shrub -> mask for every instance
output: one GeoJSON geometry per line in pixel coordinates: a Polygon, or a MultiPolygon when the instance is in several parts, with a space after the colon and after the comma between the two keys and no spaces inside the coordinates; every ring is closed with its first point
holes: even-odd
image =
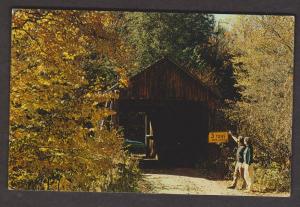
{"type": "Polygon", "coordinates": [[[34,149],[40,147],[30,140],[26,144],[30,144],[30,147],[24,149],[24,140],[20,139],[10,142],[10,148],[9,183],[9,189],[30,190],[43,190],[66,191],[108,191],[121,192],[136,191],[136,187],[141,177],[138,167],[138,161],[128,154],[123,147],[123,139],[119,132],[115,130],[110,131],[105,129],[97,132],[97,137],[86,140],[82,139],[72,140],[65,146],[62,145],[44,149],[35,153],[34,149]],[[24,159],[19,156],[19,152],[29,156],[24,159]]]}
{"type": "Polygon", "coordinates": [[[142,179],[142,175],[140,170],[138,167],[138,160],[132,157],[128,154],[126,154],[122,163],[119,163],[115,169],[114,167],[114,169],[110,176],[112,176],[110,180],[110,182],[105,189],[105,191],[112,192],[135,192],[139,191],[139,183],[142,179]]]}
{"type": "Polygon", "coordinates": [[[281,192],[285,192],[290,191],[291,177],[291,175],[290,168],[286,168],[278,164],[279,163],[272,162],[269,166],[265,167],[259,164],[255,164],[255,182],[254,184],[257,191],[262,192],[270,192],[274,191],[281,192]]]}

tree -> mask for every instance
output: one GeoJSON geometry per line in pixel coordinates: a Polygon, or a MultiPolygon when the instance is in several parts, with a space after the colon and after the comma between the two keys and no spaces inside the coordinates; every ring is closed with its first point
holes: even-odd
{"type": "MultiPolygon", "coordinates": [[[[102,93],[112,83],[126,84],[126,71],[128,48],[115,31],[118,22],[113,13],[104,12],[33,10],[15,10],[12,21],[12,41],[11,88],[9,176],[9,187],[16,189],[35,189],[87,191],[92,190],[117,190],[111,187],[124,182],[123,172],[132,173],[137,176],[136,164],[124,151],[122,138],[117,130],[100,129],[98,121],[115,113],[103,107],[103,103],[110,99],[116,99],[117,95],[113,93],[102,93]],[[108,67],[111,71],[112,76],[108,75],[108,67]],[[95,66],[103,66],[91,68],[95,66]]],[[[134,179],[125,185],[119,186],[118,190],[132,190],[135,184],[134,179]]]]}
{"type": "Polygon", "coordinates": [[[293,50],[294,46],[294,18],[286,16],[241,16],[233,27],[230,35],[231,47],[236,56],[234,60],[235,66],[235,73],[237,80],[237,84],[241,91],[242,98],[234,104],[228,114],[231,119],[238,124],[239,132],[253,137],[257,148],[257,155],[262,162],[266,163],[275,162],[283,164],[286,166],[291,155],[292,121],[292,96],[294,60],[293,50]]]}
{"type": "Polygon", "coordinates": [[[233,99],[238,97],[234,84],[234,80],[232,70],[231,56],[224,40],[225,31],[220,29],[216,31],[214,16],[209,14],[193,13],[145,13],[135,12],[133,13],[125,12],[122,17],[125,22],[120,32],[127,42],[131,44],[134,50],[136,59],[134,64],[137,72],[143,68],[151,64],[161,57],[166,56],[174,60],[189,70],[196,75],[208,86],[215,89],[223,99],[233,99]]]}
{"type": "Polygon", "coordinates": [[[123,16],[125,23],[120,31],[126,39],[133,47],[136,52],[136,63],[138,67],[145,67],[152,63],[162,56],[169,56],[177,60],[183,60],[187,62],[187,55],[191,53],[193,48],[200,43],[207,41],[213,29],[214,20],[213,16],[200,14],[196,13],[192,14],[176,13],[156,13],[126,12],[123,16]]]}

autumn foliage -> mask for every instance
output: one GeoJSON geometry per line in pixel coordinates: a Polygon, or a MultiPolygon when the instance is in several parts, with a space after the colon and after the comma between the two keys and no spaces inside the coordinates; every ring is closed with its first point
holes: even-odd
{"type": "MultiPolygon", "coordinates": [[[[13,11],[11,41],[10,114],[9,189],[73,191],[135,191],[141,177],[137,162],[124,148],[123,136],[118,128],[102,126],[103,120],[117,113],[106,107],[109,100],[118,100],[118,94],[113,90],[109,90],[112,86],[127,87],[129,77],[163,56],[174,58],[214,91],[220,99],[221,110],[216,114],[220,120],[216,120],[217,130],[229,127],[235,128],[238,134],[251,137],[254,141],[255,157],[258,163],[258,180],[267,188],[274,190],[289,190],[292,125],[292,97],[294,61],[294,18],[286,16],[262,16],[240,15],[228,29],[217,26],[213,15],[196,13],[112,12],[61,10],[18,9],[13,11]]],[[[222,167],[228,161],[227,157],[220,157],[222,167]]]]}
{"type": "Polygon", "coordinates": [[[24,10],[16,10],[13,15],[12,26],[12,44],[11,83],[9,176],[9,188],[14,189],[27,189],[76,191],[133,190],[135,186],[135,179],[125,178],[129,174],[138,175],[136,163],[124,150],[122,137],[117,130],[100,129],[99,121],[115,113],[104,107],[106,101],[117,98],[115,93],[104,93],[108,86],[118,82],[122,85],[126,84],[126,72],[123,68],[126,64],[126,58],[121,54],[126,54],[126,47],[118,37],[114,29],[115,25],[114,16],[103,12],[24,10]],[[100,72],[104,70],[89,69],[96,65],[104,65],[110,69],[113,78],[100,72]]]}
{"type": "Polygon", "coordinates": [[[255,148],[255,158],[258,163],[260,170],[257,171],[257,180],[265,190],[277,190],[284,191],[290,188],[292,146],[292,115],[293,93],[294,50],[294,17],[288,16],[241,16],[237,20],[232,29],[228,38],[231,50],[234,55],[233,61],[235,66],[235,76],[241,95],[241,99],[233,103],[227,113],[229,120],[237,126],[238,132],[242,135],[252,136],[255,148]]]}

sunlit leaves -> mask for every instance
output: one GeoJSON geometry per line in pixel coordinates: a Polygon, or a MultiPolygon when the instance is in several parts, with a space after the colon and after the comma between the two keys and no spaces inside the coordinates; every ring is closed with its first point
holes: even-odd
{"type": "Polygon", "coordinates": [[[109,86],[120,82],[123,86],[127,71],[116,69],[128,65],[123,55],[126,47],[113,29],[117,26],[114,13],[107,12],[67,11],[45,10],[24,10],[15,10],[12,21],[12,48],[10,131],[9,182],[9,187],[16,189],[67,190],[81,191],[104,190],[110,185],[119,181],[110,171],[118,169],[117,165],[131,159],[124,152],[122,139],[116,130],[99,129],[99,121],[114,114],[112,110],[105,108],[103,103],[109,100],[118,98],[117,94],[103,92],[109,86]],[[103,65],[117,74],[109,79],[103,71],[103,65]],[[91,65],[98,69],[98,73],[92,71],[91,65]]]}
{"type": "Polygon", "coordinates": [[[229,37],[232,42],[231,49],[236,56],[234,60],[236,67],[235,74],[237,78],[238,87],[241,88],[242,100],[236,103],[230,114],[231,118],[239,124],[240,132],[255,137],[258,149],[257,153],[269,163],[271,160],[282,163],[286,163],[291,153],[292,123],[292,108],[293,98],[292,94],[293,82],[293,72],[294,68],[293,64],[294,58],[293,52],[294,44],[294,17],[284,16],[241,16],[233,27],[229,37]]]}

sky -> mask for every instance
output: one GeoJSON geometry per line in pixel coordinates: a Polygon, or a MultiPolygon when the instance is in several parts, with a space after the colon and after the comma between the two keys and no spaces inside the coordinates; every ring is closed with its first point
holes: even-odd
{"type": "Polygon", "coordinates": [[[221,23],[223,27],[230,29],[230,27],[234,21],[237,17],[239,15],[233,14],[213,14],[215,17],[215,19],[218,24],[218,21],[220,25],[221,23]]]}
{"type": "Polygon", "coordinates": [[[216,21],[222,20],[220,21],[222,21],[230,19],[234,19],[238,16],[240,15],[237,14],[213,14],[215,17],[216,21]]]}

